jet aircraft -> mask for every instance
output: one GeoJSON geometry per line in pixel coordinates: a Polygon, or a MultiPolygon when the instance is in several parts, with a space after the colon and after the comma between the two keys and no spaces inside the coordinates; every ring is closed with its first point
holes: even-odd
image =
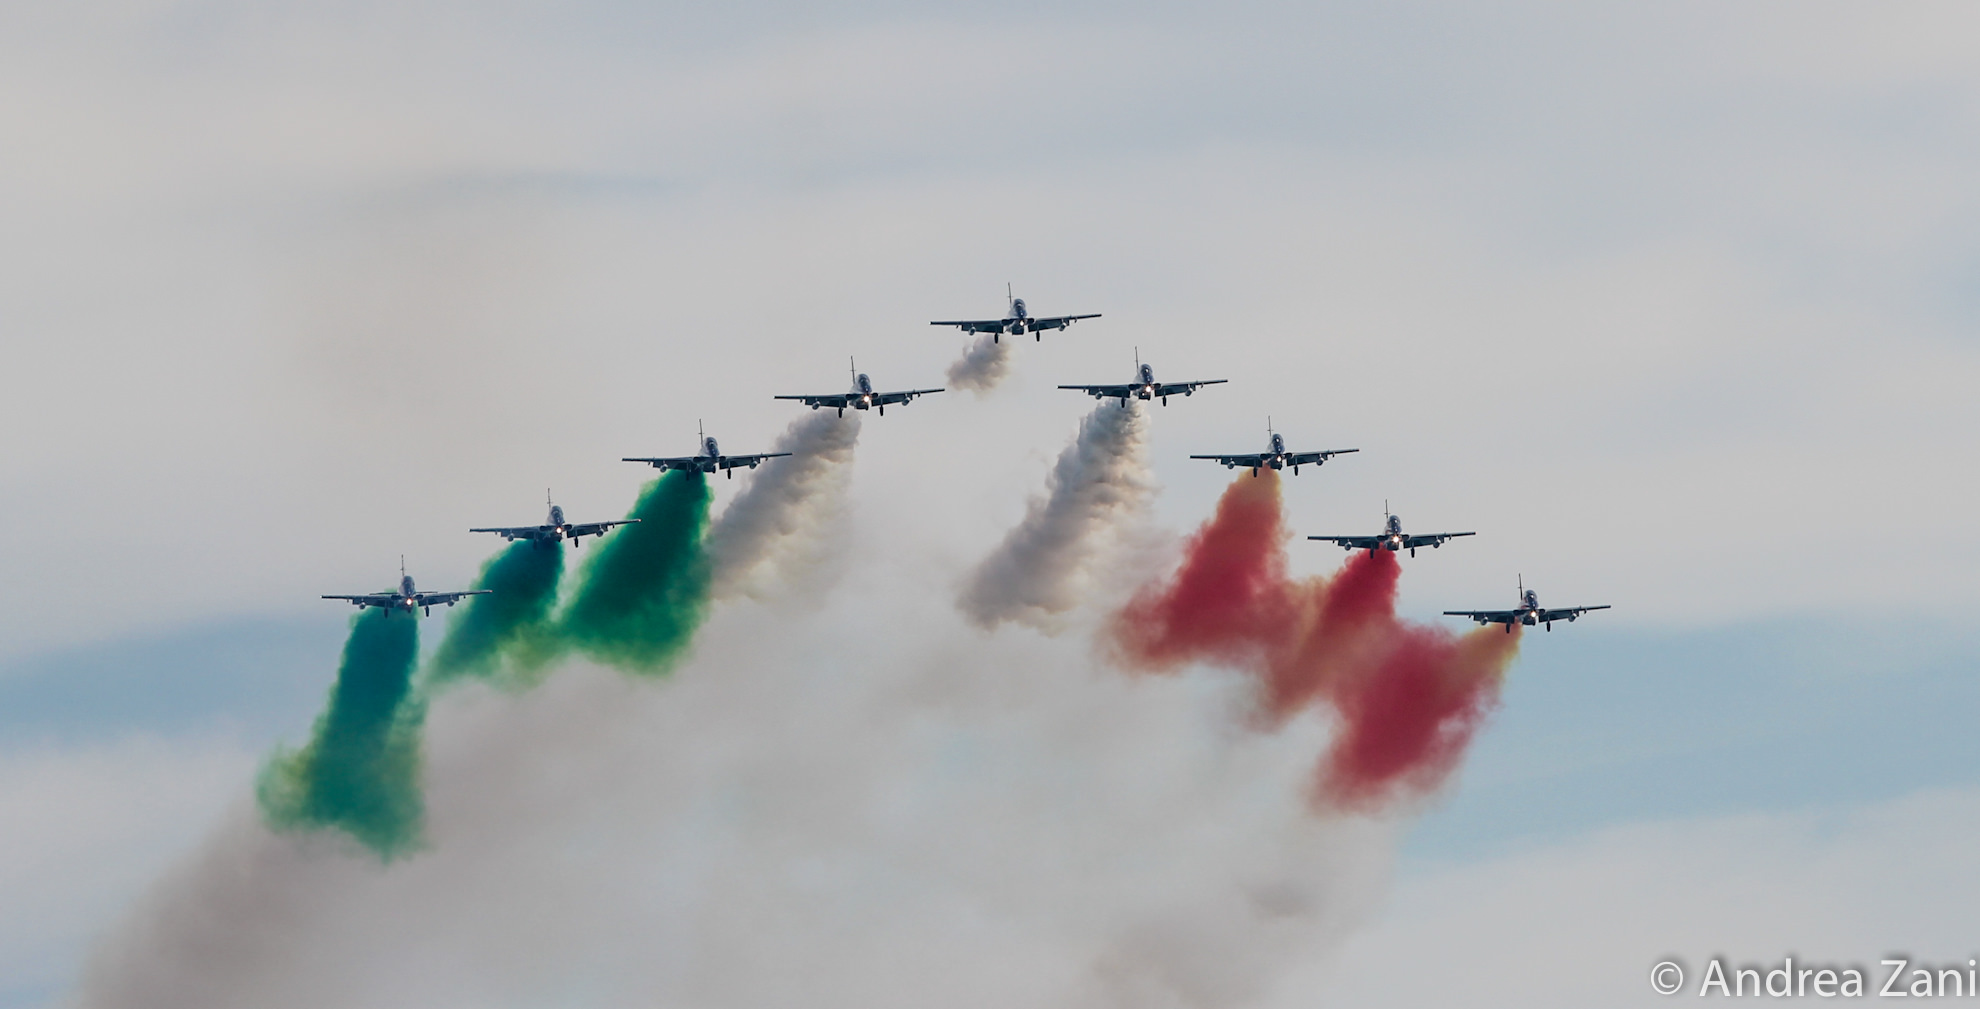
{"type": "Polygon", "coordinates": [[[1326,450],[1311,452],[1292,452],[1287,450],[1283,436],[1272,430],[1268,420],[1268,450],[1261,453],[1222,455],[1212,454],[1191,456],[1192,459],[1207,459],[1217,461],[1229,468],[1245,467],[1251,469],[1254,476],[1258,475],[1261,468],[1280,470],[1290,466],[1296,476],[1302,465],[1321,465],[1335,455],[1354,453],[1359,449],[1326,450]]]}
{"type": "Polygon", "coordinates": [[[965,320],[931,321],[930,325],[959,327],[964,332],[993,334],[993,339],[1000,342],[1001,336],[1007,334],[1019,336],[1029,333],[1042,342],[1043,330],[1063,330],[1076,321],[1100,317],[1099,313],[1051,317],[1034,317],[1029,314],[1024,299],[1014,299],[1007,284],[1007,299],[1009,306],[1006,316],[1000,320],[965,320]]]}
{"type": "Polygon", "coordinates": [[[1130,398],[1148,401],[1159,397],[1165,407],[1170,396],[1179,394],[1189,396],[1203,386],[1226,383],[1228,379],[1204,380],[1174,383],[1161,383],[1156,381],[1151,365],[1139,361],[1137,352],[1136,381],[1117,385],[1059,385],[1060,389],[1083,391],[1097,399],[1118,398],[1122,408],[1126,408],[1130,398]]]}
{"type": "Polygon", "coordinates": [[[500,534],[507,542],[522,539],[533,541],[539,547],[550,546],[568,538],[574,547],[579,546],[583,536],[601,536],[613,527],[641,521],[636,519],[576,524],[568,522],[561,508],[546,496],[549,505],[548,520],[544,525],[512,527],[472,528],[470,532],[500,534]]]}
{"type": "Polygon", "coordinates": [[[1519,604],[1515,609],[1476,611],[1444,611],[1445,615],[1467,616],[1482,626],[1489,623],[1504,624],[1508,634],[1515,623],[1526,626],[1541,624],[1550,632],[1552,622],[1559,620],[1573,621],[1586,612],[1611,608],[1607,605],[1546,609],[1538,604],[1536,591],[1524,589],[1522,576],[1519,585],[1519,604]]]}
{"type": "Polygon", "coordinates": [[[883,417],[886,405],[906,405],[918,396],[943,392],[942,388],[909,390],[896,392],[876,392],[868,375],[857,371],[854,363],[852,389],[849,393],[814,395],[777,395],[775,399],[801,401],[815,410],[824,407],[836,408],[840,417],[848,407],[859,410],[876,409],[883,417]]]}
{"type": "Polygon", "coordinates": [[[682,457],[625,457],[622,461],[645,463],[663,471],[672,470],[712,473],[719,469],[732,479],[734,467],[747,467],[753,469],[765,460],[792,455],[787,452],[727,456],[720,453],[717,441],[703,430],[700,434],[701,451],[697,455],[682,457]]]}
{"type": "Polygon", "coordinates": [[[402,576],[396,591],[390,590],[360,595],[325,595],[321,598],[349,601],[360,609],[375,607],[384,610],[388,618],[393,612],[402,610],[411,613],[416,610],[424,610],[429,617],[431,606],[444,604],[451,607],[463,597],[493,593],[490,589],[450,592],[420,592],[415,589],[413,578],[406,574],[402,557],[402,576]]]}
{"type": "Polygon", "coordinates": [[[1378,550],[1397,551],[1407,549],[1413,558],[1419,546],[1439,547],[1445,542],[1456,537],[1473,536],[1474,532],[1459,532],[1411,535],[1403,531],[1399,516],[1388,512],[1385,501],[1385,530],[1382,534],[1370,536],[1308,536],[1309,539],[1335,543],[1347,550],[1366,549],[1372,555],[1378,550]]]}

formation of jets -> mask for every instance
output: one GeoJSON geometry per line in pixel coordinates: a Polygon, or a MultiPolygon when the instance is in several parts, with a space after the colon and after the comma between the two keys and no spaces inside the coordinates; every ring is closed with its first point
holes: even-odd
{"type": "Polygon", "coordinates": [[[984,320],[963,320],[931,321],[930,325],[959,327],[963,332],[993,334],[993,340],[1000,341],[1002,335],[1022,336],[1028,333],[1034,335],[1035,341],[1042,341],[1042,332],[1048,330],[1064,330],[1076,321],[1101,317],[1098,313],[1043,317],[1030,316],[1024,299],[1015,299],[1007,285],[1008,311],[1002,319],[984,320]]]}
{"type": "Polygon", "coordinates": [[[626,457],[622,461],[645,463],[664,472],[672,470],[706,473],[723,472],[725,477],[732,478],[734,468],[745,467],[753,470],[764,461],[791,455],[788,451],[727,456],[720,452],[717,440],[702,430],[699,435],[700,452],[691,456],[667,457],[626,457]]]}
{"type": "Polygon", "coordinates": [[[874,409],[884,417],[886,405],[905,405],[919,396],[943,392],[943,388],[919,389],[890,392],[876,392],[868,374],[857,372],[856,363],[852,365],[853,383],[849,393],[806,395],[776,395],[775,399],[800,401],[814,409],[828,407],[835,408],[842,417],[847,408],[862,410],[874,409]]]}
{"type": "Polygon", "coordinates": [[[1481,626],[1493,623],[1503,624],[1508,634],[1515,624],[1526,626],[1542,625],[1550,632],[1552,623],[1558,620],[1575,621],[1580,615],[1592,611],[1612,608],[1608,605],[1583,606],[1551,609],[1539,606],[1536,591],[1523,587],[1523,575],[1518,582],[1519,605],[1509,610],[1446,611],[1444,615],[1469,617],[1481,626]]]}
{"type": "Polygon", "coordinates": [[[546,523],[534,526],[473,528],[470,532],[500,534],[505,541],[530,540],[538,546],[549,546],[568,539],[574,547],[580,546],[583,536],[600,536],[614,527],[640,522],[634,519],[587,523],[568,523],[561,507],[549,500],[549,511],[546,523]]]}
{"type": "Polygon", "coordinates": [[[1197,389],[1205,386],[1226,383],[1226,379],[1215,379],[1168,383],[1157,382],[1152,366],[1139,360],[1137,351],[1135,381],[1116,385],[1060,385],[1060,389],[1083,391],[1097,399],[1118,399],[1123,410],[1127,407],[1129,398],[1150,401],[1159,398],[1165,407],[1171,395],[1191,396],[1197,389]]]}
{"type": "Polygon", "coordinates": [[[1262,468],[1281,470],[1290,467],[1296,476],[1303,465],[1321,465],[1334,456],[1358,452],[1356,448],[1302,452],[1288,451],[1283,436],[1272,430],[1268,418],[1268,448],[1263,453],[1243,453],[1223,455],[1213,454],[1191,455],[1192,459],[1216,460],[1227,468],[1248,467],[1256,478],[1262,468]]]}
{"type": "Polygon", "coordinates": [[[451,606],[467,596],[492,594],[492,590],[475,590],[448,592],[418,592],[413,578],[405,572],[402,558],[400,582],[397,589],[357,595],[326,595],[322,598],[348,601],[360,609],[378,608],[384,611],[388,617],[395,612],[402,611],[408,612],[423,611],[429,615],[432,606],[443,605],[451,606]]]}
{"type": "MultiPolygon", "coordinates": [[[[776,395],[774,399],[800,402],[814,410],[832,408],[842,417],[847,409],[884,413],[887,406],[907,405],[919,397],[943,392],[942,387],[881,391],[851,362],[851,389],[843,393],[776,395]]],[[[1267,420],[1268,445],[1263,452],[1193,455],[1189,458],[1215,461],[1229,469],[1248,468],[1256,478],[1265,469],[1298,473],[1303,466],[1319,466],[1337,456],[1359,452],[1358,448],[1294,451],[1267,420]]],[[[1131,400],[1167,404],[1170,396],[1192,396],[1198,389],[1228,382],[1224,379],[1159,382],[1151,365],[1140,360],[1137,349],[1134,381],[1118,384],[1062,385],[1058,388],[1083,392],[1099,400],[1116,399],[1124,410],[1131,400]]],[[[736,468],[754,469],[766,461],[792,455],[788,452],[725,455],[705,429],[700,431],[696,454],[671,457],[626,457],[621,461],[643,463],[660,470],[711,474],[719,471],[731,479],[736,468]]],[[[1039,317],[1030,315],[1026,304],[1007,287],[1008,312],[1002,319],[932,321],[931,325],[956,327],[964,332],[1001,336],[1030,334],[1040,340],[1045,330],[1064,330],[1077,321],[1101,317],[1099,313],[1039,317]]],[[[530,526],[472,528],[470,532],[499,534],[507,541],[527,540],[540,547],[554,547],[567,539],[575,548],[585,536],[602,537],[615,527],[636,523],[637,519],[584,523],[568,523],[562,508],[551,499],[546,523],[530,526]]],[[[1419,547],[1437,548],[1456,538],[1474,536],[1474,531],[1409,534],[1384,502],[1384,529],[1373,535],[1308,536],[1310,540],[1332,543],[1348,550],[1407,552],[1413,557],[1419,547]]],[[[1574,621],[1587,612],[1611,608],[1607,605],[1543,608],[1520,576],[1518,606],[1508,610],[1444,610],[1445,615],[1466,617],[1481,625],[1542,626],[1550,632],[1554,621],[1574,621]]],[[[429,613],[435,605],[451,606],[467,596],[491,594],[487,589],[440,593],[418,592],[402,561],[398,589],[358,595],[327,595],[322,598],[348,601],[360,608],[429,613]]]]}
{"type": "Polygon", "coordinates": [[[1413,558],[1417,548],[1423,546],[1436,548],[1453,538],[1475,535],[1474,531],[1409,535],[1403,531],[1400,517],[1388,511],[1385,501],[1384,532],[1370,536],[1309,536],[1308,539],[1335,543],[1347,550],[1365,549],[1372,554],[1379,549],[1394,552],[1407,549],[1413,558]]]}

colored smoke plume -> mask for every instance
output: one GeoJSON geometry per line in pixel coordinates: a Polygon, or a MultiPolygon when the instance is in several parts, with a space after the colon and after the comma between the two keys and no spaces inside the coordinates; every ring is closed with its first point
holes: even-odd
{"type": "Polygon", "coordinates": [[[1020,622],[1046,631],[1057,629],[1060,618],[1083,600],[1093,559],[1127,519],[1144,512],[1154,488],[1145,463],[1145,441],[1148,419],[1138,403],[1125,409],[1104,402],[1083,420],[1076,436],[1061,454],[1047,480],[1046,495],[1031,500],[1025,516],[967,578],[957,602],[961,610],[977,626],[989,630],[1004,622],[1020,622]]]}
{"type": "Polygon", "coordinates": [[[1379,664],[1344,679],[1328,696],[1342,718],[1327,755],[1317,797],[1326,804],[1342,808],[1371,808],[1399,787],[1421,792],[1432,790],[1455,768],[1482,719],[1496,702],[1503,673],[1516,652],[1521,635],[1486,626],[1460,636],[1438,628],[1402,627],[1379,664]]]}
{"type": "Polygon", "coordinates": [[[1011,347],[990,335],[978,335],[965,349],[962,355],[946,371],[948,387],[973,391],[980,395],[986,394],[997,386],[1009,372],[1011,347]]]}
{"type": "Polygon", "coordinates": [[[710,527],[705,547],[711,564],[712,592],[717,599],[741,595],[758,597],[808,581],[807,576],[830,567],[838,539],[830,535],[831,527],[843,518],[861,421],[858,411],[841,418],[835,411],[817,410],[790,423],[771,450],[793,455],[765,463],[710,527]]]}
{"type": "Polygon", "coordinates": [[[1298,587],[1288,581],[1283,545],[1289,534],[1281,522],[1276,474],[1270,479],[1242,479],[1234,482],[1219,501],[1215,515],[1187,544],[1182,563],[1166,591],[1143,588],[1116,617],[1114,641],[1128,665],[1149,670],[1171,670],[1187,662],[1209,659],[1240,665],[1265,658],[1274,642],[1305,617],[1298,587]]]}
{"type": "Polygon", "coordinates": [[[706,613],[709,600],[710,568],[703,542],[711,494],[705,476],[698,472],[669,471],[645,487],[630,516],[641,521],[612,531],[580,567],[577,591],[557,625],[566,642],[596,659],[631,673],[663,673],[682,657],[706,613]]]}
{"type": "Polygon", "coordinates": [[[1492,629],[1456,634],[1442,628],[1404,623],[1393,611],[1400,567],[1391,551],[1356,551],[1332,578],[1289,579],[1278,473],[1234,479],[1211,518],[1187,544],[1180,566],[1168,580],[1144,587],[1115,615],[1108,634],[1112,657],[1131,669],[1163,673],[1195,661],[1233,666],[1257,676],[1256,711],[1261,728],[1278,728],[1300,710],[1321,703],[1334,715],[1334,733],[1312,790],[1316,803],[1335,808],[1369,809],[1404,792],[1426,792],[1438,786],[1456,765],[1481,719],[1496,701],[1503,672],[1516,651],[1520,636],[1492,629]]]}
{"type": "Polygon", "coordinates": [[[424,809],[419,787],[421,702],[409,692],[418,650],[418,620],[410,614],[394,615],[383,609],[367,609],[354,617],[326,711],[316,722],[310,739],[300,750],[279,750],[261,772],[256,789],[265,822],[278,832],[328,828],[343,830],[385,860],[409,852],[419,844],[424,809]]]}
{"type": "Polygon", "coordinates": [[[474,588],[493,590],[493,595],[469,597],[459,613],[449,618],[446,634],[425,669],[427,681],[437,686],[466,676],[496,680],[510,686],[529,686],[561,649],[551,619],[563,566],[562,544],[519,540],[508,545],[485,564],[474,588]]]}

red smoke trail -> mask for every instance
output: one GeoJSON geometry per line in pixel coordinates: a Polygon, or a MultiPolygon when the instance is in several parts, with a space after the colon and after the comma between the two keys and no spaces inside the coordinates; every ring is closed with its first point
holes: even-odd
{"type": "Polygon", "coordinates": [[[1333,741],[1321,764],[1313,795],[1317,804],[1366,810],[1404,791],[1431,791],[1453,770],[1479,723],[1495,702],[1501,677],[1521,638],[1492,629],[1460,635],[1435,627],[1404,624],[1394,613],[1400,566],[1392,552],[1356,552],[1332,578],[1288,579],[1278,474],[1267,471],[1258,478],[1240,477],[1226,490],[1213,517],[1191,538],[1175,576],[1144,588],[1115,616],[1108,630],[1116,659],[1131,669],[1164,672],[1195,660],[1234,665],[1259,677],[1261,726],[1273,728],[1306,707],[1323,702],[1336,717],[1333,741]]]}
{"type": "Polygon", "coordinates": [[[1113,639],[1125,666],[1162,671],[1198,659],[1254,660],[1302,617],[1298,591],[1287,579],[1283,544],[1289,535],[1281,520],[1277,475],[1270,478],[1236,480],[1220,500],[1215,516],[1189,541],[1180,570],[1170,585],[1152,585],[1137,593],[1115,618],[1113,639]]]}
{"type": "Polygon", "coordinates": [[[1369,808],[1400,788],[1431,791],[1454,769],[1482,718],[1496,702],[1502,673],[1518,646],[1519,636],[1491,628],[1473,631],[1461,637],[1443,629],[1397,625],[1393,646],[1378,665],[1336,685],[1329,698],[1341,717],[1317,789],[1317,798],[1337,807],[1369,808]]]}
{"type": "Polygon", "coordinates": [[[1372,554],[1355,551],[1332,579],[1314,579],[1302,584],[1310,616],[1297,638],[1288,641],[1265,671],[1264,718],[1269,723],[1277,725],[1316,698],[1348,671],[1365,665],[1384,648],[1396,628],[1394,606],[1400,569],[1394,555],[1386,550],[1372,554]]]}

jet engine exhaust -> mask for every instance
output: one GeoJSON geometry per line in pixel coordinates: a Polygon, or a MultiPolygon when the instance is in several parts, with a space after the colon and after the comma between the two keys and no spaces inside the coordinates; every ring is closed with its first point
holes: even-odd
{"type": "Polygon", "coordinates": [[[1010,364],[1010,349],[994,336],[978,336],[969,344],[960,358],[950,365],[946,373],[948,386],[970,390],[982,395],[989,393],[1008,375],[1010,364]]]}
{"type": "Polygon", "coordinates": [[[976,626],[989,630],[1004,622],[1014,621],[1049,630],[1081,601],[1090,580],[1089,567],[1105,536],[1127,519],[1144,511],[1153,489],[1145,460],[1146,415],[1122,402],[1122,410],[1096,405],[1048,475],[1045,497],[1032,499],[1024,518],[968,576],[957,605],[976,626]]]}

